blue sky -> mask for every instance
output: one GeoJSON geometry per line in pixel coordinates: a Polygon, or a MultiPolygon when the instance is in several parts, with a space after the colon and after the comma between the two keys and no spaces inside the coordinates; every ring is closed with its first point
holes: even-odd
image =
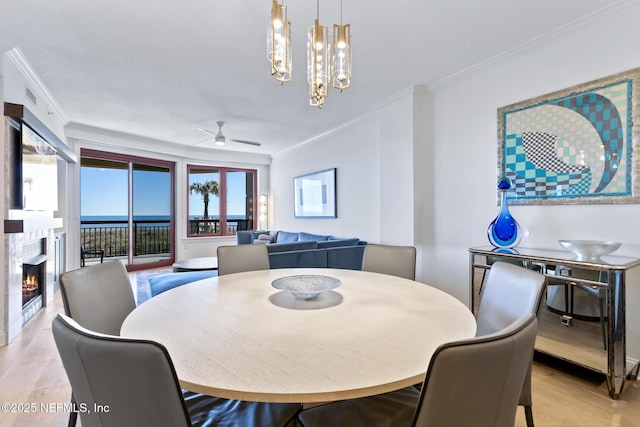
{"type": "MultiPolygon", "coordinates": [[[[128,211],[127,170],[107,169],[88,167],[81,167],[81,216],[126,216],[128,211]]],[[[134,171],[134,215],[170,215],[170,182],[168,173],[146,171],[134,171]]],[[[245,179],[245,173],[229,173],[227,181],[228,189],[228,215],[244,215],[245,179]]],[[[204,210],[203,197],[195,193],[189,196],[189,212],[191,216],[202,216],[204,210]]],[[[209,216],[219,215],[218,198],[210,195],[209,216]]],[[[194,181],[203,182],[209,179],[219,179],[217,174],[199,174],[194,181]]],[[[177,203],[185,202],[178,199],[177,203]]]]}
{"type": "MultiPolygon", "coordinates": [[[[244,172],[227,172],[227,196],[228,200],[227,211],[227,215],[244,215],[245,211],[245,203],[246,181],[244,172]]],[[[204,212],[204,203],[201,195],[194,193],[189,196],[189,215],[202,217],[204,212]]],[[[208,173],[204,174],[190,175],[189,186],[194,182],[203,183],[210,180],[215,180],[219,182],[219,173],[208,173]]],[[[219,197],[210,194],[209,213],[210,217],[219,215],[219,197]]]]}

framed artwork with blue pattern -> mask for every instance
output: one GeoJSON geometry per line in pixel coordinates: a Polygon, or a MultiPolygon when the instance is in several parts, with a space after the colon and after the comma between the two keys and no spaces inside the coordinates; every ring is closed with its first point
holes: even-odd
{"type": "Polygon", "coordinates": [[[640,72],[640,68],[566,89],[498,109],[498,173],[500,178],[505,176],[511,180],[512,186],[508,196],[509,203],[513,205],[538,204],[571,204],[640,203],[640,180],[637,174],[640,161],[638,154],[638,121],[640,72]]]}

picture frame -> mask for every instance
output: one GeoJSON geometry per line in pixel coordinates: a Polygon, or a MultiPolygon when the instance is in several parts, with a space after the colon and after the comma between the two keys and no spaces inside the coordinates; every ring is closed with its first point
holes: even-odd
{"type": "Polygon", "coordinates": [[[294,177],[294,216],[297,218],[337,218],[336,201],[336,168],[332,168],[294,177]]]}
{"type": "MultiPolygon", "coordinates": [[[[498,109],[498,179],[505,177],[510,179],[512,187],[506,195],[510,205],[640,203],[640,190],[638,144],[639,85],[640,68],[582,84],[507,106],[498,109]]],[[[500,203],[500,190],[497,190],[497,203],[500,203]]]]}

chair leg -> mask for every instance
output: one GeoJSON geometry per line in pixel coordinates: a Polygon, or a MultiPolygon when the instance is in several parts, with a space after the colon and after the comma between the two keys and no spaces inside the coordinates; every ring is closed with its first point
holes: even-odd
{"type": "Polygon", "coordinates": [[[68,427],[75,427],[77,423],[78,413],[75,409],[76,405],[76,402],[74,397],[72,394],[71,401],[71,407],[72,409],[70,413],[69,418],[68,427]]]}
{"type": "Polygon", "coordinates": [[[77,418],[78,417],[77,412],[73,411],[70,413],[68,427],[74,427],[76,426],[77,418]]]}
{"type": "Polygon", "coordinates": [[[527,427],[534,427],[534,423],[533,419],[532,408],[531,406],[524,406],[525,414],[526,421],[527,427]]]}

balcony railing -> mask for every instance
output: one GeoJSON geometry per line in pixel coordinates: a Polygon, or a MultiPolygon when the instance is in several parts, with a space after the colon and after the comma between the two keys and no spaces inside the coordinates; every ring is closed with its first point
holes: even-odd
{"type": "MultiPolygon", "coordinates": [[[[212,234],[217,235],[221,234],[220,229],[220,219],[193,219],[189,221],[189,227],[190,235],[201,235],[205,234],[210,235],[212,234]]],[[[239,230],[248,230],[252,228],[252,221],[248,219],[227,219],[227,235],[233,235],[239,230]]]]}
{"type": "MultiPolygon", "coordinates": [[[[81,221],[81,230],[80,237],[82,249],[103,250],[105,258],[114,257],[127,257],[129,248],[129,225],[127,220],[94,220],[90,221],[81,221]]],[[[148,219],[150,220],[133,220],[134,256],[169,254],[171,250],[171,226],[169,220],[148,219]]],[[[220,221],[216,219],[198,219],[189,221],[190,235],[207,234],[220,234],[220,221]]],[[[248,229],[251,225],[251,220],[243,219],[227,219],[227,235],[234,235],[237,230],[248,229]]],[[[94,258],[100,258],[100,253],[86,253],[85,257],[89,259],[94,258]]]]}
{"type": "MultiPolygon", "coordinates": [[[[96,221],[81,221],[81,231],[80,236],[82,249],[103,249],[105,257],[127,257],[129,248],[129,228],[127,220],[100,220],[96,221]]],[[[134,256],[170,253],[171,235],[170,220],[134,220],[133,225],[134,247],[134,256]]],[[[99,254],[88,254],[87,258],[99,257],[99,254]]]]}

